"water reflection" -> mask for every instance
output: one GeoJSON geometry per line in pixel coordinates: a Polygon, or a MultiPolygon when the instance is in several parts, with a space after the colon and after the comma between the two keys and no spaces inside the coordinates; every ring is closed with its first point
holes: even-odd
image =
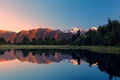
{"type": "Polygon", "coordinates": [[[104,72],[108,74],[109,76],[109,80],[112,80],[113,77],[120,77],[120,55],[116,54],[105,54],[92,52],[84,50],[61,50],[63,51],[59,50],[1,50],[0,53],[0,62],[5,62],[7,61],[16,60],[16,59],[22,62],[28,62],[38,64],[50,64],[55,63],[53,62],[59,63],[64,60],[69,60],[67,61],[75,65],[79,65],[83,63],[84,62],[88,63],[90,67],[91,66],[95,66],[97,65],[99,70],[102,72],[104,72]]]}

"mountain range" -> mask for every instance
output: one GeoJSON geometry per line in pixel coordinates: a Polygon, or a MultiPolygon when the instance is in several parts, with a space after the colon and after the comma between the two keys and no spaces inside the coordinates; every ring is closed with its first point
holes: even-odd
{"type": "MultiPolygon", "coordinates": [[[[14,43],[16,40],[16,43],[18,43],[22,42],[24,37],[27,37],[31,42],[33,38],[34,39],[40,39],[45,40],[45,38],[53,39],[54,37],[54,39],[59,41],[60,40],[67,39],[65,40],[72,38],[73,34],[77,33],[78,29],[79,31],[80,29],[81,33],[84,33],[88,30],[84,30],[74,27],[76,28],[72,28],[71,30],[66,31],[62,31],[58,29],[59,30],[55,30],[48,28],[42,28],[27,30],[23,30],[19,32],[18,33],[9,31],[1,30],[0,31],[0,38],[4,38],[7,42],[10,41],[8,42],[14,43]]],[[[89,28],[89,29],[93,30],[97,30],[97,28],[93,27],[89,28]]]]}

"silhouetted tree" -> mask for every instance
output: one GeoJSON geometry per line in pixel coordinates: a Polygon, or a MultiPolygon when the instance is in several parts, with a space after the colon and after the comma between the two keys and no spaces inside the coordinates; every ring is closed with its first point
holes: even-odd
{"type": "Polygon", "coordinates": [[[24,44],[28,45],[30,42],[28,38],[29,37],[24,37],[22,42],[23,46],[24,44]]]}
{"type": "Polygon", "coordinates": [[[0,44],[6,44],[7,43],[5,39],[4,38],[0,38],[0,44]]]}

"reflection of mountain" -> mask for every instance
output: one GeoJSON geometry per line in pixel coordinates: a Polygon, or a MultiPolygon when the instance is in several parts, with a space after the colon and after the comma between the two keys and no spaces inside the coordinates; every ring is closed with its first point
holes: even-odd
{"type": "Polygon", "coordinates": [[[79,64],[80,66],[81,62],[81,61],[85,61],[85,62],[89,63],[90,66],[93,66],[98,65],[98,67],[100,70],[105,72],[109,74],[110,77],[108,78],[111,80],[113,76],[115,76],[120,77],[120,62],[119,64],[120,59],[120,55],[114,54],[100,54],[88,51],[82,50],[78,50],[74,51],[70,50],[59,51],[53,50],[12,50],[8,51],[4,51],[6,52],[0,51],[0,62],[13,60],[17,59],[21,61],[22,62],[28,62],[40,64],[49,64],[53,62],[57,62],[58,63],[65,59],[66,59],[70,62],[76,65],[79,64]]]}
{"type": "Polygon", "coordinates": [[[44,52],[40,54],[34,54],[31,52],[26,53],[27,56],[25,56],[25,55],[22,51],[16,50],[11,50],[9,51],[5,51],[4,55],[0,55],[0,62],[13,60],[17,59],[21,61],[22,62],[28,62],[42,64],[48,64],[54,62],[59,62],[63,60],[64,59],[71,59],[73,58],[69,55],[63,55],[60,53],[54,53],[54,55],[48,55],[45,53],[44,52]]]}

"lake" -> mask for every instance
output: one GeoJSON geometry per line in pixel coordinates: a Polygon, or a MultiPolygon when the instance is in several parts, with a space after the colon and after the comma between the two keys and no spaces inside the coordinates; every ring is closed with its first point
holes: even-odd
{"type": "Polygon", "coordinates": [[[92,52],[85,50],[40,50],[36,49],[32,50],[23,49],[21,50],[0,50],[0,80],[120,80],[120,55],[118,54],[108,54],[92,52]]]}

